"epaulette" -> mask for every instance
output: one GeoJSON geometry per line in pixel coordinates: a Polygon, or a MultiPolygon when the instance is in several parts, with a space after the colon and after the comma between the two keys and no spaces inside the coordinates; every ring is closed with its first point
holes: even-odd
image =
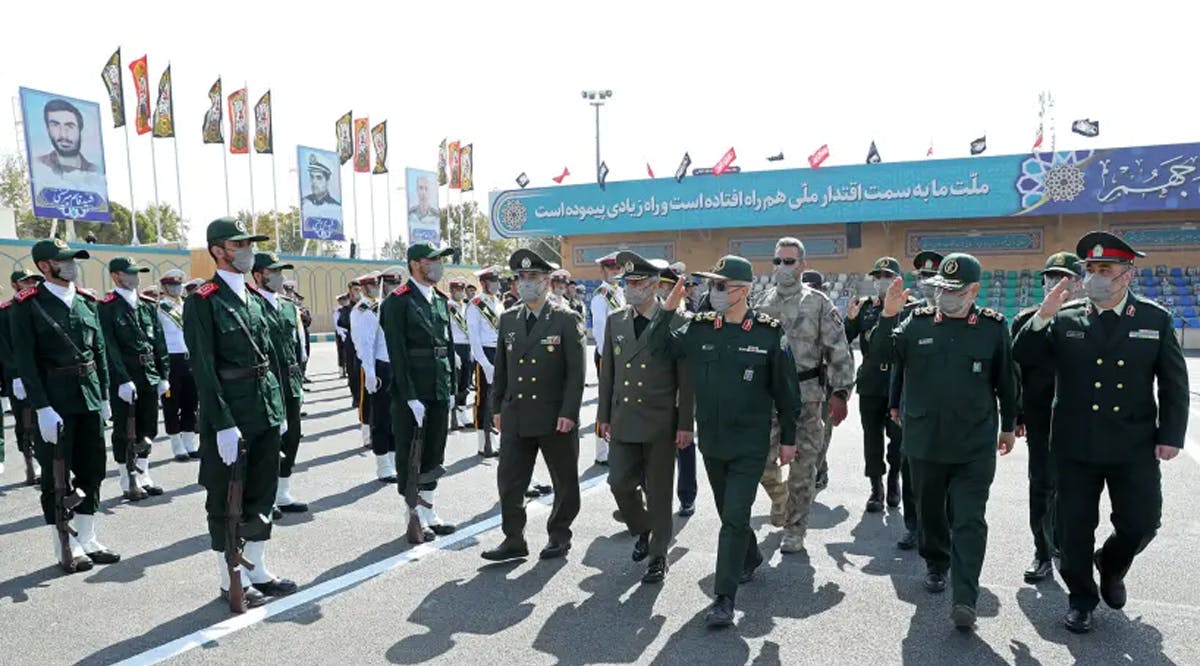
{"type": "Polygon", "coordinates": [[[398,287],[391,293],[396,296],[402,296],[408,293],[411,289],[410,284],[406,283],[398,287]]]}
{"type": "Polygon", "coordinates": [[[911,314],[913,316],[929,316],[933,315],[936,311],[936,306],[926,306],[914,309],[911,314]]]}
{"type": "Polygon", "coordinates": [[[139,298],[144,302],[152,304],[156,304],[158,301],[157,299],[141,294],[140,293],[139,298]]]}
{"type": "Polygon", "coordinates": [[[756,320],[760,323],[768,325],[773,328],[777,328],[781,325],[779,320],[764,313],[757,313],[756,320]]]}
{"type": "Polygon", "coordinates": [[[712,322],[716,320],[718,315],[715,311],[708,311],[704,312],[698,313],[694,316],[695,321],[712,322]]]}
{"type": "Polygon", "coordinates": [[[979,310],[980,315],[986,317],[993,319],[1000,322],[1005,322],[1005,316],[1000,312],[991,308],[986,308],[986,307],[979,310]]]}
{"type": "Polygon", "coordinates": [[[13,302],[11,299],[0,303],[0,310],[7,309],[7,308],[12,307],[11,306],[13,302]]]}
{"type": "MultiPolygon", "coordinates": [[[[1089,302],[1087,298],[1079,298],[1068,301],[1064,303],[1061,309],[1086,307],[1089,302]]],[[[1153,303],[1152,301],[1149,302],[1153,303]]]]}
{"type": "Polygon", "coordinates": [[[1165,314],[1173,316],[1171,315],[1171,311],[1161,304],[1151,299],[1146,298],[1136,294],[1130,293],[1130,301],[1135,301],[1140,305],[1144,305],[1151,306],[1165,314]]]}
{"type": "Polygon", "coordinates": [[[34,287],[29,287],[21,291],[14,296],[14,299],[18,302],[22,302],[33,296],[37,294],[37,286],[32,286],[34,287]]]}
{"type": "Polygon", "coordinates": [[[77,287],[76,290],[77,293],[93,301],[94,302],[98,300],[97,294],[89,289],[77,287]]]}
{"type": "Polygon", "coordinates": [[[481,305],[483,301],[483,297],[479,295],[475,296],[477,297],[472,298],[470,302],[475,305],[477,306],[481,305]]]}
{"type": "Polygon", "coordinates": [[[110,292],[105,295],[101,302],[106,303],[110,303],[115,301],[118,297],[115,291],[114,292],[110,292]]]}
{"type": "Polygon", "coordinates": [[[213,281],[205,283],[194,292],[202,298],[208,298],[214,293],[218,291],[219,287],[217,283],[213,281]]]}

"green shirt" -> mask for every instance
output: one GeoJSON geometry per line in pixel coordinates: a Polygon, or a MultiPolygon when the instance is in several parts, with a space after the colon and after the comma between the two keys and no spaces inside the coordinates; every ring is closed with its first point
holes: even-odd
{"type": "Polygon", "coordinates": [[[448,296],[435,287],[431,291],[432,303],[425,298],[411,278],[407,283],[394,290],[384,299],[380,308],[380,325],[385,338],[393,376],[392,399],[403,404],[412,399],[441,402],[449,400],[454,391],[452,365],[454,357],[450,327],[448,296]]]}
{"type": "Polygon", "coordinates": [[[254,288],[249,288],[251,292],[257,296],[263,306],[270,331],[271,340],[279,358],[279,365],[274,368],[278,380],[283,387],[287,398],[292,399],[301,397],[303,389],[303,374],[299,357],[299,331],[301,327],[298,311],[293,301],[280,295],[275,295],[278,310],[274,307],[263,293],[254,288]]]}
{"type": "Polygon", "coordinates": [[[101,410],[102,403],[108,399],[109,375],[104,342],[99,320],[95,295],[78,287],[70,308],[44,285],[24,290],[16,296],[10,317],[10,341],[17,372],[22,381],[32,408],[52,407],[60,414],[77,414],[101,410]],[[74,374],[63,374],[51,370],[90,363],[93,367],[74,374]]]}
{"type": "Polygon", "coordinates": [[[137,296],[136,306],[132,306],[117,291],[107,293],[98,306],[101,327],[105,340],[111,386],[109,392],[115,392],[115,387],[133,381],[140,391],[152,390],[161,381],[168,378],[169,362],[163,330],[153,301],[137,296]]]}

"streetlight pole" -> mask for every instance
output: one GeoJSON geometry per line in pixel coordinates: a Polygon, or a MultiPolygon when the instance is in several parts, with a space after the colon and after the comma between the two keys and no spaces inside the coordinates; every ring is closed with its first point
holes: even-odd
{"type": "Polygon", "coordinates": [[[595,172],[598,183],[601,162],[600,139],[600,109],[613,94],[611,90],[586,90],[581,93],[583,99],[587,100],[590,105],[594,107],[595,111],[595,139],[596,147],[595,172]]]}

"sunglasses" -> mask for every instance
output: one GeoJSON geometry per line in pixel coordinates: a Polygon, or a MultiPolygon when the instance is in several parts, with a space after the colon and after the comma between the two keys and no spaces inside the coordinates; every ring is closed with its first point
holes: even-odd
{"type": "Polygon", "coordinates": [[[788,266],[792,266],[798,263],[800,259],[792,258],[784,258],[776,257],[771,261],[775,266],[784,265],[788,266]]]}

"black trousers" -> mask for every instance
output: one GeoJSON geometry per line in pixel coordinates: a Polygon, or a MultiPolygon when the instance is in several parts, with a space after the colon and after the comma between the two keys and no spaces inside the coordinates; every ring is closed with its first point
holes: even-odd
{"type": "Polygon", "coordinates": [[[338,367],[344,371],[347,367],[346,362],[346,354],[345,343],[340,337],[335,334],[335,346],[337,354],[337,359],[338,367]]]}
{"type": "Polygon", "coordinates": [[[14,432],[17,442],[18,451],[24,454],[26,441],[28,435],[31,452],[36,456],[36,447],[34,439],[38,430],[37,426],[36,415],[27,401],[19,400],[10,395],[9,399],[14,419],[14,432]],[[30,427],[27,435],[24,419],[24,415],[27,408],[31,409],[30,418],[30,427]]]}
{"type": "Polygon", "coordinates": [[[352,398],[352,406],[357,407],[360,403],[360,392],[362,380],[360,374],[360,364],[353,344],[348,337],[344,344],[346,356],[346,360],[347,380],[352,398]]]}
{"type": "Polygon", "coordinates": [[[864,433],[865,477],[883,477],[889,469],[900,471],[901,428],[891,420],[888,405],[888,399],[884,396],[865,396],[859,395],[860,416],[864,433]],[[885,432],[888,439],[885,458],[884,438],[885,432]]]}
{"type": "MultiPolygon", "coordinates": [[[[278,426],[269,426],[262,430],[251,433],[242,432],[246,447],[246,467],[243,487],[242,516],[263,515],[269,524],[276,495],[280,463],[280,452],[281,440],[278,426]]],[[[221,460],[217,448],[215,431],[201,432],[199,436],[201,457],[200,482],[207,490],[206,509],[211,550],[222,552],[226,549],[225,524],[228,508],[228,486],[232,469],[221,460]]],[[[270,539],[269,526],[260,540],[265,541],[270,539]]]]}
{"type": "Polygon", "coordinates": [[[908,462],[915,487],[915,494],[920,525],[918,532],[919,553],[925,561],[929,572],[950,573],[953,603],[975,606],[979,592],[979,578],[985,556],[988,528],[986,520],[986,506],[996,469],[996,455],[990,455],[981,459],[960,463],[945,463],[909,458],[908,462]]]}
{"type": "Polygon", "coordinates": [[[57,445],[51,445],[42,439],[35,422],[34,429],[36,456],[43,470],[40,484],[42,509],[45,522],[51,525],[55,523],[55,501],[53,468],[54,446],[62,447],[68,478],[68,490],[72,486],[83,491],[85,496],[83,501],[75,510],[75,514],[94,515],[99,508],[99,489],[106,472],[105,447],[103,437],[103,426],[100,413],[96,411],[75,414],[59,412],[63,422],[63,428],[57,445]],[[73,475],[74,483],[70,483],[73,475]]]}
{"type": "Polygon", "coordinates": [[[357,406],[359,423],[368,426],[372,423],[372,402],[370,394],[365,390],[365,371],[363,370],[361,358],[359,361],[355,374],[358,391],[357,406]]]}
{"type": "MultiPolygon", "coordinates": [[[[423,435],[419,473],[423,476],[443,465],[448,432],[450,401],[430,401],[422,400],[425,410],[423,426],[423,435]]],[[[399,494],[403,497],[409,471],[409,457],[416,429],[415,417],[407,403],[393,399],[389,407],[393,429],[399,494]]],[[[435,490],[438,484],[437,479],[418,483],[418,488],[422,490],[435,490]]]]}
{"type": "Polygon", "coordinates": [[[473,368],[473,364],[470,359],[471,353],[470,343],[454,343],[454,349],[459,361],[459,365],[456,388],[455,399],[455,407],[462,407],[467,406],[465,402],[469,387],[471,386],[471,377],[473,368]]]}
{"type": "Polygon", "coordinates": [[[196,415],[198,404],[198,397],[193,374],[186,354],[170,354],[168,379],[171,386],[170,391],[162,399],[163,420],[166,433],[170,435],[182,432],[196,432],[196,415]]]}
{"type": "Polygon", "coordinates": [[[505,429],[502,422],[500,455],[497,471],[497,481],[501,506],[503,533],[507,542],[523,543],[527,517],[525,506],[525,493],[529,486],[539,450],[548,469],[554,490],[553,506],[546,525],[550,542],[558,544],[569,542],[572,536],[571,526],[580,509],[580,493],[578,473],[579,437],[577,428],[567,433],[554,432],[538,437],[521,437],[505,429]]]}
{"type": "Polygon", "coordinates": [[[287,397],[285,391],[284,404],[288,427],[287,431],[280,439],[280,451],[281,457],[278,477],[283,478],[290,478],[297,457],[299,444],[302,434],[300,413],[301,409],[301,396],[287,397]]]}
{"type": "MultiPolygon", "coordinates": [[[[145,438],[151,441],[157,436],[158,405],[156,386],[142,385],[138,383],[135,402],[131,405],[118,397],[116,387],[110,390],[113,425],[111,435],[113,458],[120,466],[126,463],[126,452],[130,435],[128,431],[130,411],[134,413],[135,438],[145,438]]],[[[148,450],[145,454],[138,455],[139,459],[146,459],[150,455],[148,450]]]]}
{"type": "MultiPolygon", "coordinates": [[[[475,398],[473,414],[475,429],[480,430],[492,427],[492,418],[490,397],[491,385],[487,380],[480,365],[475,363],[475,398]]],[[[495,353],[495,347],[483,347],[484,353],[489,363],[494,363],[495,353]]]]}
{"type": "Polygon", "coordinates": [[[718,540],[714,593],[736,598],[739,576],[746,566],[752,564],[760,554],[754,531],[750,524],[751,510],[766,461],[765,456],[747,455],[731,459],[721,459],[705,456],[704,463],[721,523],[718,540]]]}
{"type": "Polygon", "coordinates": [[[1036,558],[1040,561],[1049,561],[1056,551],[1055,540],[1055,497],[1056,493],[1055,462],[1050,450],[1051,413],[1048,404],[1045,410],[1028,411],[1024,414],[1027,444],[1029,449],[1028,471],[1029,491],[1029,523],[1034,542],[1036,558]]]}
{"type": "Polygon", "coordinates": [[[697,474],[697,446],[694,442],[685,449],[676,449],[676,458],[678,470],[676,494],[679,501],[682,505],[694,504],[698,493],[697,474]]]}
{"type": "Polygon", "coordinates": [[[375,455],[382,455],[396,450],[393,434],[392,420],[390,416],[391,402],[391,391],[392,373],[390,363],[384,361],[376,360],[375,365],[375,372],[382,385],[374,394],[369,396],[371,419],[370,423],[372,450],[375,455]]]}
{"type": "Polygon", "coordinates": [[[1081,610],[1093,610],[1100,600],[1093,572],[1094,533],[1099,523],[1099,496],[1107,484],[1112,511],[1110,519],[1114,530],[1100,550],[1100,564],[1109,575],[1124,576],[1135,558],[1154,538],[1160,525],[1162,504],[1160,463],[1156,460],[1106,465],[1097,465],[1057,456],[1057,540],[1061,555],[1060,574],[1069,591],[1070,607],[1081,610]]]}

